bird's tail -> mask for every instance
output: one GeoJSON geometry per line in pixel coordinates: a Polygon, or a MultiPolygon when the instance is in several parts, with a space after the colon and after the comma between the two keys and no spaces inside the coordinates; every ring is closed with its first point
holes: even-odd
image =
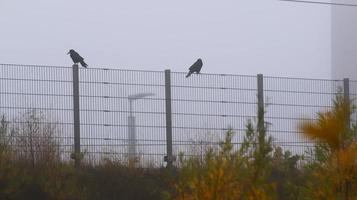
{"type": "Polygon", "coordinates": [[[86,68],[87,68],[88,65],[83,61],[80,62],[83,67],[86,68]]]}
{"type": "Polygon", "coordinates": [[[188,72],[188,74],[186,76],[187,79],[193,72],[189,71],[191,72],[188,72]]]}

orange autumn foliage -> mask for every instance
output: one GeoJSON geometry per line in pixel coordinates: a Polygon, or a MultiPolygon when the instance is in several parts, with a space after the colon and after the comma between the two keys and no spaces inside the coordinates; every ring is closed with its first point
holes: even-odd
{"type": "Polygon", "coordinates": [[[231,200],[240,199],[242,194],[242,186],[237,179],[240,171],[238,170],[241,165],[240,157],[237,157],[232,151],[231,139],[232,137],[232,132],[229,132],[226,136],[227,141],[223,144],[218,152],[212,149],[208,149],[202,161],[196,157],[185,160],[182,157],[180,158],[182,165],[180,181],[174,186],[178,194],[175,199],[180,200],[204,200],[208,199],[225,200],[231,200]]]}
{"type": "Polygon", "coordinates": [[[337,97],[334,102],[334,106],[332,110],[324,112],[318,113],[318,118],[316,122],[304,122],[300,124],[299,128],[302,133],[309,138],[313,139],[317,139],[328,144],[332,149],[336,150],[343,146],[344,136],[346,133],[346,128],[348,125],[349,119],[351,112],[352,108],[350,107],[348,102],[341,97],[337,97]]]}
{"type": "Polygon", "coordinates": [[[322,154],[326,155],[325,159],[320,160],[315,163],[314,162],[309,165],[308,178],[305,189],[306,192],[304,196],[314,199],[355,199],[357,196],[357,154],[356,131],[356,126],[349,127],[350,117],[354,110],[354,107],[350,106],[350,100],[346,100],[342,95],[337,95],[331,110],[319,113],[317,121],[313,122],[304,122],[300,124],[300,131],[309,138],[316,139],[318,140],[317,146],[327,144],[329,148],[323,150],[323,152],[320,152],[315,149],[315,154],[322,154]]]}
{"type": "Polygon", "coordinates": [[[330,168],[335,170],[336,175],[339,177],[335,179],[340,181],[340,185],[344,181],[352,181],[354,176],[355,177],[356,177],[357,169],[357,143],[353,143],[344,149],[341,149],[332,154],[330,164],[330,168]]]}

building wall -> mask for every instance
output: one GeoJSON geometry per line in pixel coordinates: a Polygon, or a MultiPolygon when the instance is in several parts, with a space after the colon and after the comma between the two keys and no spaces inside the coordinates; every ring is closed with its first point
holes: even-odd
{"type": "Polygon", "coordinates": [[[331,29],[331,41],[331,57],[332,69],[331,73],[333,79],[337,79],[348,78],[352,79],[357,80],[357,7],[333,6],[331,16],[332,17],[331,22],[332,22],[331,29]]]}

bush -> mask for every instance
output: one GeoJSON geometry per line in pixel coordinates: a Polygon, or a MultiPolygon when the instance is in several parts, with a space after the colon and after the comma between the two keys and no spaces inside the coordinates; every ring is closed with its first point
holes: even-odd
{"type": "Polygon", "coordinates": [[[58,133],[57,128],[50,123],[45,123],[46,116],[41,113],[34,110],[26,112],[12,123],[6,120],[5,115],[0,122],[0,199],[79,199],[125,199],[170,199],[170,193],[168,185],[171,178],[170,173],[165,169],[146,169],[126,167],[119,162],[115,162],[107,160],[96,166],[89,165],[85,165],[79,170],[74,168],[73,163],[61,161],[58,141],[56,137],[58,133]]]}
{"type": "Polygon", "coordinates": [[[80,184],[76,180],[73,167],[60,163],[60,153],[58,149],[59,145],[55,139],[57,132],[56,126],[49,123],[45,123],[45,115],[34,110],[26,112],[12,123],[6,120],[5,116],[3,116],[0,125],[0,139],[1,143],[0,148],[1,152],[0,163],[0,195],[1,199],[27,199],[30,197],[34,199],[82,199],[80,184]]]}
{"type": "Polygon", "coordinates": [[[354,106],[350,106],[350,100],[345,98],[340,94],[338,94],[335,99],[333,108],[329,111],[318,113],[318,120],[315,122],[305,122],[300,125],[303,134],[310,138],[315,139],[317,143],[312,153],[317,158],[315,160],[305,166],[304,174],[307,178],[306,187],[303,187],[304,191],[304,196],[316,199],[351,199],[357,197],[357,145],[356,141],[357,131],[355,124],[350,128],[349,120],[351,115],[354,111],[354,106]]]}
{"type": "Polygon", "coordinates": [[[244,140],[238,150],[234,150],[232,140],[234,134],[231,130],[227,132],[224,140],[220,144],[218,148],[210,147],[199,156],[187,157],[180,154],[178,168],[134,168],[115,161],[105,160],[98,165],[83,164],[80,170],[74,168],[73,163],[61,161],[58,141],[54,139],[57,133],[56,127],[43,123],[45,115],[34,111],[27,112],[16,120],[24,123],[11,123],[3,116],[0,122],[0,199],[155,199],[197,199],[201,200],[210,199],[321,199],[353,199],[357,197],[357,125],[349,126],[349,119],[354,110],[349,101],[338,95],[331,110],[318,113],[318,121],[300,123],[300,129],[304,135],[317,143],[310,153],[311,159],[297,166],[302,157],[284,151],[279,147],[273,146],[273,140],[267,133],[267,125],[262,121],[264,112],[260,111],[257,125],[248,120],[244,140]]]}
{"type": "Polygon", "coordinates": [[[156,169],[152,168],[147,169],[143,168],[136,168],[128,167],[119,162],[114,162],[108,160],[97,166],[84,166],[79,175],[82,183],[86,183],[89,199],[121,199],[125,200],[136,199],[148,199],[157,200],[164,199],[165,195],[169,194],[168,186],[170,179],[169,173],[167,169],[163,168],[156,169]]]}
{"type": "Polygon", "coordinates": [[[239,177],[240,169],[243,164],[243,160],[236,154],[232,152],[231,138],[233,133],[229,131],[226,136],[225,142],[220,145],[220,149],[218,152],[211,149],[207,150],[203,159],[196,157],[192,157],[184,160],[182,154],[180,157],[181,170],[179,172],[179,181],[175,186],[177,195],[176,199],[228,199],[239,199],[242,194],[243,189],[236,177],[239,177]]]}
{"type": "MultiPolygon", "coordinates": [[[[219,149],[215,150],[211,148],[206,151],[203,160],[198,157],[192,157],[185,160],[182,154],[179,161],[181,168],[179,172],[179,180],[175,187],[176,191],[176,199],[260,199],[276,199],[277,194],[276,186],[276,182],[271,181],[273,153],[272,138],[266,135],[267,124],[262,124],[258,122],[255,129],[252,121],[248,121],[246,134],[243,143],[238,151],[233,151],[232,139],[233,135],[233,131],[228,131],[224,140],[221,144],[219,149]]],[[[258,118],[262,119],[263,111],[258,118]]],[[[282,160],[283,156],[278,158],[282,160]]]]}

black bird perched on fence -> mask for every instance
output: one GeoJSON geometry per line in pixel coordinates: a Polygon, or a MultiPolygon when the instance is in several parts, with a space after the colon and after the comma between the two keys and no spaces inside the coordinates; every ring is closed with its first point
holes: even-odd
{"type": "Polygon", "coordinates": [[[202,60],[199,58],[189,69],[189,71],[187,75],[186,74],[186,78],[188,77],[195,72],[198,74],[199,74],[201,69],[203,65],[202,60]]]}
{"type": "Polygon", "coordinates": [[[71,48],[67,54],[70,54],[70,56],[75,64],[79,63],[85,68],[87,68],[88,65],[85,63],[83,57],[80,56],[77,52],[72,49],[71,48]]]}

